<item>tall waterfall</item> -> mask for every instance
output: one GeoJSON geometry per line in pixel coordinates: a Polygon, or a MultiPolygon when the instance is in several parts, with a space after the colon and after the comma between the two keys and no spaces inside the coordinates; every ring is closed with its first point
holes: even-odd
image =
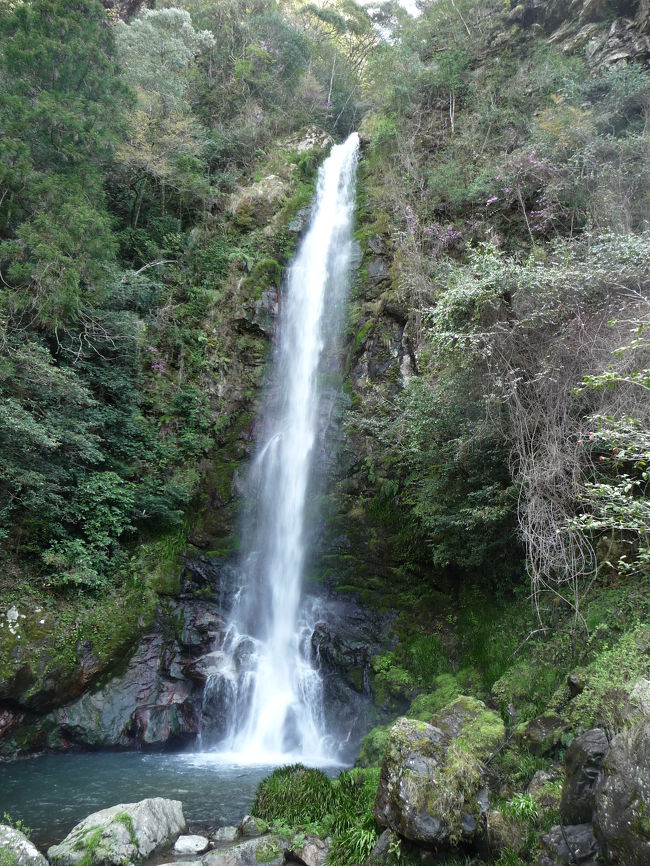
{"type": "Polygon", "coordinates": [[[234,759],[254,763],[278,763],[293,759],[317,763],[333,759],[336,751],[324,732],[321,677],[311,658],[311,626],[309,610],[302,597],[301,588],[305,555],[305,509],[314,448],[319,434],[319,365],[347,295],[351,257],[354,190],[359,141],[355,132],[344,143],[334,146],[319,172],[317,192],[310,225],[290,269],[281,306],[273,368],[262,415],[262,434],[249,479],[243,585],[231,616],[230,626],[217,658],[217,669],[206,685],[205,701],[215,700],[227,715],[218,749],[234,759]]]}

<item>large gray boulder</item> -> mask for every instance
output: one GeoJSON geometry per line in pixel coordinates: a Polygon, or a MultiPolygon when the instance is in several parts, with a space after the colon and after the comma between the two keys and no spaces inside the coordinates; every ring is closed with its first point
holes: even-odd
{"type": "Polygon", "coordinates": [[[52,866],[75,866],[83,860],[85,866],[118,866],[144,858],[156,851],[171,846],[186,827],[181,801],[161,798],[149,798],[137,803],[121,804],[93,813],[75,826],[61,843],[48,849],[48,858],[52,866]]]}
{"type": "Polygon", "coordinates": [[[561,818],[566,824],[575,825],[591,821],[594,808],[595,789],[603,759],[609,748],[609,742],[605,732],[601,727],[587,731],[574,739],[565,754],[566,777],[563,786],[560,807],[561,818]]]}
{"type": "Polygon", "coordinates": [[[614,738],[607,754],[603,761],[595,798],[594,828],[606,861],[627,866],[650,866],[650,723],[646,722],[621,733],[614,738]]]}
{"type": "Polygon", "coordinates": [[[434,847],[471,840],[479,829],[481,816],[487,811],[488,803],[480,760],[504,740],[503,722],[479,701],[461,696],[432,719],[432,724],[404,718],[398,720],[391,729],[387,742],[378,791],[373,813],[379,825],[422,845],[434,847]]]}
{"type": "Polygon", "coordinates": [[[22,832],[8,825],[0,825],[0,863],[8,863],[14,866],[48,866],[46,858],[42,855],[28,838],[22,832]]]}

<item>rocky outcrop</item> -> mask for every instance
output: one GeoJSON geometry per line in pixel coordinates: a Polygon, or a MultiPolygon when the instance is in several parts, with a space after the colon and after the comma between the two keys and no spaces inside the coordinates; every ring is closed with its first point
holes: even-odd
{"type": "Polygon", "coordinates": [[[76,825],[61,843],[48,849],[48,858],[52,866],[75,866],[83,860],[84,866],[121,866],[125,863],[143,859],[155,852],[171,845],[185,829],[186,825],[181,802],[160,798],[150,798],[137,803],[121,804],[92,814],[76,825]]]}
{"type": "Polygon", "coordinates": [[[650,866],[650,723],[645,722],[619,734],[612,741],[611,746],[603,761],[595,796],[594,828],[604,857],[608,862],[633,866],[650,866]]]}
{"type": "MultiPolygon", "coordinates": [[[[467,842],[475,838],[481,826],[481,819],[488,809],[487,791],[484,786],[483,769],[477,754],[485,754],[489,746],[499,742],[493,731],[498,717],[484,708],[475,715],[476,706],[466,712],[459,701],[434,717],[440,726],[403,718],[398,720],[392,728],[387,742],[378,791],[373,813],[380,826],[387,828],[412,841],[427,847],[437,847],[467,842]],[[483,712],[488,713],[487,726],[490,730],[486,739],[481,734],[482,724],[477,722],[483,712]]],[[[503,736],[503,722],[499,736],[503,736]]]]}
{"type": "Polygon", "coordinates": [[[0,825],[0,863],[10,866],[48,866],[47,860],[37,849],[23,833],[13,827],[6,825],[0,825]]]}
{"type": "Polygon", "coordinates": [[[565,755],[566,777],[563,787],[560,808],[561,819],[567,824],[579,824],[591,821],[595,803],[595,791],[602,762],[609,748],[609,742],[604,729],[597,728],[585,732],[573,740],[565,755]]]}

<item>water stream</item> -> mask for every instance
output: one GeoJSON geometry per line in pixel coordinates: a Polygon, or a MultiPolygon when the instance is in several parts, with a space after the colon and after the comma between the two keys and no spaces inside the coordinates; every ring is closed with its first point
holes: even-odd
{"type": "Polygon", "coordinates": [[[215,654],[215,667],[206,684],[204,707],[217,706],[225,716],[217,749],[227,761],[275,764],[297,759],[323,765],[336,759],[336,746],[324,731],[321,677],[311,658],[312,605],[305,603],[301,592],[306,543],[305,510],[315,447],[319,434],[319,375],[325,347],[335,338],[347,295],[351,257],[356,168],[359,140],[355,132],[344,143],[334,146],[320,170],[311,222],[289,271],[282,299],[271,378],[266,391],[256,457],[250,470],[244,529],[243,579],[225,638],[215,654]]]}

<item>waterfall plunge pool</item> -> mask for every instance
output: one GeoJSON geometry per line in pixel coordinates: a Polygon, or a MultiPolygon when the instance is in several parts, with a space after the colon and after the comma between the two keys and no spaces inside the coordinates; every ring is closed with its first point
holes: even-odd
{"type": "MultiPolygon", "coordinates": [[[[226,763],[221,755],[212,752],[180,753],[93,752],[43,755],[0,764],[0,818],[5,811],[15,820],[21,819],[32,831],[32,841],[42,850],[62,840],[75,824],[91,813],[121,803],[133,802],[156,796],[181,800],[189,827],[193,829],[211,828],[238,823],[249,812],[258,783],[272,771],[272,766],[226,763]]],[[[323,768],[331,777],[344,768],[331,766],[323,768]]]]}

